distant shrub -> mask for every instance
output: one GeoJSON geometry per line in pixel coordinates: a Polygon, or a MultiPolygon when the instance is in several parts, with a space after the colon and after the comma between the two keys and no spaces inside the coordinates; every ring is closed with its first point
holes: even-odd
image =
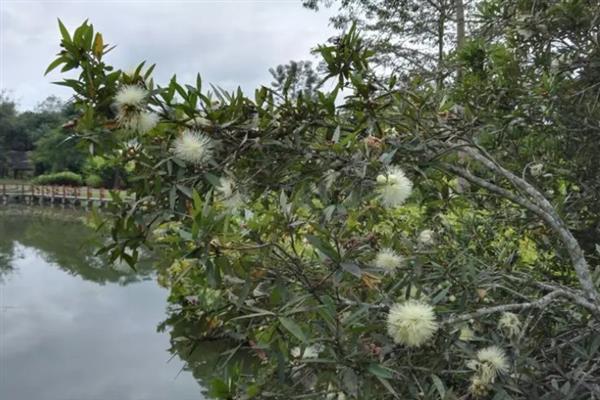
{"type": "Polygon", "coordinates": [[[88,176],[87,176],[85,180],[85,184],[88,186],[95,188],[99,188],[103,186],[103,178],[100,176],[96,174],[92,174],[88,176]]]}
{"type": "Polygon", "coordinates": [[[37,176],[33,181],[34,184],[43,185],[59,185],[76,186],[80,186],[84,183],[81,175],[68,171],[54,173],[37,176]]]}
{"type": "Polygon", "coordinates": [[[102,180],[101,186],[107,188],[113,188],[118,181],[117,177],[121,178],[123,185],[126,180],[127,172],[125,169],[116,158],[107,158],[99,156],[94,156],[87,159],[83,169],[84,175],[89,176],[95,175],[101,178],[102,180]]]}

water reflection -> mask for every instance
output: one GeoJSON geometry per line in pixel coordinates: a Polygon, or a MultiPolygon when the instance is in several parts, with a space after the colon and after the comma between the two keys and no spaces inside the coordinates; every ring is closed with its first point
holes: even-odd
{"type": "Polygon", "coordinates": [[[232,342],[224,339],[206,339],[203,335],[205,327],[185,320],[181,314],[174,312],[160,325],[159,330],[169,332],[171,346],[169,351],[185,362],[184,370],[190,372],[200,382],[210,381],[213,377],[222,375],[226,366],[223,361],[229,360],[231,364],[256,364],[256,362],[252,363],[246,349],[236,345],[232,342]]]}
{"type": "MultiPolygon", "coordinates": [[[[169,354],[171,335],[157,332],[156,327],[165,317],[167,292],[156,285],[149,268],[136,273],[125,273],[105,267],[101,259],[93,256],[93,233],[74,222],[0,217],[0,335],[0,399],[15,400],[85,400],[100,399],[107,400],[202,399],[202,388],[180,359],[169,354]]],[[[211,348],[203,352],[209,364],[215,350],[211,348]]],[[[198,379],[207,376],[200,372],[198,379]]]]}
{"type": "Polygon", "coordinates": [[[13,245],[18,243],[36,250],[46,263],[50,263],[71,274],[96,283],[119,282],[123,285],[149,278],[152,271],[150,263],[142,263],[135,273],[127,266],[123,268],[107,268],[105,260],[94,255],[96,250],[101,246],[100,240],[92,230],[88,229],[76,220],[72,221],[58,220],[46,217],[40,218],[23,217],[15,218],[0,217],[0,269],[4,270],[4,275],[14,269],[9,262],[14,252],[13,245]]]}

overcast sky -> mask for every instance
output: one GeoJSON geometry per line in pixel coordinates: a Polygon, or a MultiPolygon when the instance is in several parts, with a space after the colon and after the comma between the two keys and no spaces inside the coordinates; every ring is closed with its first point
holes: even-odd
{"type": "Polygon", "coordinates": [[[44,78],[43,72],[59,50],[59,34],[56,18],[60,17],[70,31],[88,17],[96,30],[103,33],[105,43],[118,45],[106,58],[115,67],[126,70],[133,68],[141,61],[158,64],[153,75],[157,84],[166,83],[175,72],[180,82],[195,82],[196,73],[200,72],[204,82],[217,84],[227,89],[233,89],[239,84],[246,92],[271,81],[268,68],[293,60],[311,59],[310,50],[336,33],[327,21],[331,12],[323,9],[319,13],[301,8],[301,0],[128,0],[82,0],[74,1],[32,0],[0,0],[1,13],[0,30],[0,87],[9,90],[21,110],[30,109],[52,93],[66,99],[70,94],[68,89],[50,83],[62,78],[57,69],[44,78]]]}

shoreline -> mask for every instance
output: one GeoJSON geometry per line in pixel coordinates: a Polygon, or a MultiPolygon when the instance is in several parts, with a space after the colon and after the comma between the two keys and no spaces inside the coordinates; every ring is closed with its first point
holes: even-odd
{"type": "Polygon", "coordinates": [[[62,207],[62,205],[30,205],[14,203],[0,207],[0,218],[5,217],[23,217],[50,218],[56,220],[62,220],[70,222],[77,222],[86,223],[88,218],[91,214],[91,210],[86,210],[79,207],[62,207]]]}

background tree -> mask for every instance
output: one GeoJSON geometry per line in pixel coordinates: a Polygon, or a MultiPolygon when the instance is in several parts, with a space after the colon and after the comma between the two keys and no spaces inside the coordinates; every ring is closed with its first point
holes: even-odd
{"type": "Polygon", "coordinates": [[[291,61],[287,64],[278,66],[269,70],[274,80],[272,84],[273,88],[277,91],[283,93],[284,97],[288,95],[295,98],[299,96],[312,96],[315,89],[319,82],[319,78],[310,61],[291,61]]]}
{"type": "Polygon", "coordinates": [[[339,14],[331,19],[334,26],[341,29],[347,28],[353,23],[357,25],[366,37],[370,47],[376,52],[373,61],[383,66],[386,74],[393,73],[406,76],[417,73],[425,79],[435,79],[440,86],[445,78],[455,70],[450,55],[464,41],[466,28],[465,10],[473,11],[476,2],[459,0],[342,0],[338,1],[306,0],[302,2],[307,8],[318,10],[320,4],[330,7],[337,4],[339,14]]]}
{"type": "Polygon", "coordinates": [[[598,43],[598,28],[595,22],[600,14],[599,6],[592,1],[507,2],[484,2],[481,6],[481,27],[477,39],[469,42],[459,56],[466,69],[463,85],[457,85],[452,98],[473,122],[472,128],[488,148],[493,149],[495,155],[514,170],[528,171],[539,186],[557,202],[561,203],[561,210],[588,254],[595,261],[595,245],[598,241],[598,200],[597,164],[590,155],[598,150],[598,115],[597,101],[593,100],[600,93],[592,80],[597,77],[598,43]]]}
{"type": "Polygon", "coordinates": [[[0,111],[1,135],[2,144],[7,149],[26,147],[28,142],[27,138],[22,137],[20,130],[18,126],[16,105],[14,101],[10,98],[6,92],[2,92],[0,95],[0,111]]]}
{"type": "Polygon", "coordinates": [[[75,172],[81,172],[85,161],[89,156],[86,149],[82,149],[75,141],[69,139],[69,134],[64,131],[61,126],[47,131],[38,138],[35,143],[35,147],[32,154],[32,160],[35,165],[35,170],[36,174],[42,174],[50,172],[70,171],[75,172]]]}
{"type": "Polygon", "coordinates": [[[78,113],[72,103],[64,104],[58,97],[51,96],[44,100],[33,111],[18,112],[15,103],[5,92],[0,99],[0,147],[3,151],[0,157],[0,176],[6,176],[9,168],[7,155],[10,151],[31,152],[31,160],[34,164],[36,174],[69,170],[75,172],[80,172],[87,154],[87,149],[79,146],[77,141],[69,140],[70,133],[62,127],[78,113]]]}
{"type": "Polygon", "coordinates": [[[15,125],[16,114],[16,107],[14,101],[11,101],[6,92],[1,92],[0,95],[0,176],[4,176],[7,172],[7,155],[9,150],[12,149],[14,139],[17,135],[17,129],[15,125]]]}

